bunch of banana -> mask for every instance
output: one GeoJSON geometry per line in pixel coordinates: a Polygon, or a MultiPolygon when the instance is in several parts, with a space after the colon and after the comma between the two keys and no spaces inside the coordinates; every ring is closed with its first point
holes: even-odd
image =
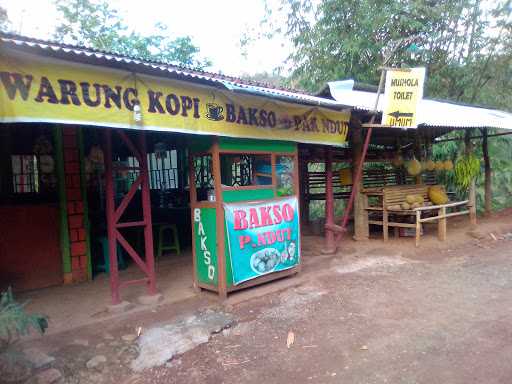
{"type": "Polygon", "coordinates": [[[469,154],[469,155],[462,157],[456,164],[454,169],[455,181],[460,188],[464,189],[468,189],[473,179],[477,177],[480,172],[480,160],[473,154],[469,154]]]}

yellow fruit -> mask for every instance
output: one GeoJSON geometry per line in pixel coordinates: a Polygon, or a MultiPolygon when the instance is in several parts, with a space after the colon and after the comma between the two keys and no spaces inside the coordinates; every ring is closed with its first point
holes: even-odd
{"type": "Polygon", "coordinates": [[[389,210],[401,210],[401,206],[399,205],[391,205],[386,208],[389,210]]]}
{"type": "Polygon", "coordinates": [[[409,175],[414,176],[419,175],[421,172],[422,171],[421,164],[417,159],[413,158],[407,165],[407,171],[409,175]]]}
{"type": "Polygon", "coordinates": [[[420,206],[423,206],[424,202],[424,200],[423,196],[419,195],[415,195],[415,201],[413,202],[420,204],[420,206]]]}
{"type": "Polygon", "coordinates": [[[446,204],[449,200],[447,195],[446,193],[441,187],[437,186],[434,186],[429,188],[428,193],[429,198],[434,205],[439,205],[446,204]]]}
{"type": "Polygon", "coordinates": [[[405,202],[401,204],[401,208],[404,210],[409,210],[410,208],[410,204],[409,204],[406,202],[405,202]]]}
{"type": "Polygon", "coordinates": [[[416,202],[417,203],[415,203],[411,205],[411,209],[419,208],[421,206],[420,204],[416,202]]]}
{"type": "Polygon", "coordinates": [[[426,169],[429,171],[431,171],[435,170],[435,164],[432,160],[428,160],[426,163],[426,169]]]}
{"type": "Polygon", "coordinates": [[[406,203],[410,204],[414,204],[412,203],[416,202],[416,195],[407,195],[405,199],[406,203]]]}
{"type": "Polygon", "coordinates": [[[440,171],[444,170],[444,162],[440,161],[436,161],[438,162],[435,162],[435,169],[436,171],[440,171]]]}
{"type": "Polygon", "coordinates": [[[444,170],[449,171],[453,170],[454,166],[452,161],[450,160],[445,160],[443,164],[444,170]]]}

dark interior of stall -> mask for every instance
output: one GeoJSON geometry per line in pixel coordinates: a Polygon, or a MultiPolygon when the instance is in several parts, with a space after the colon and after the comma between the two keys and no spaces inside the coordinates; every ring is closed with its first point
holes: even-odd
{"type": "MultiPolygon", "coordinates": [[[[157,264],[162,257],[176,257],[191,248],[191,231],[188,178],[188,153],[185,135],[159,132],[147,132],[146,137],[147,163],[148,163],[152,222],[155,260],[157,264]]],[[[97,274],[108,270],[108,257],[107,224],[105,206],[105,190],[103,140],[103,128],[84,128],[84,162],[91,233],[91,250],[93,274],[97,274]]],[[[112,147],[112,154],[114,174],[114,192],[116,208],[139,175],[137,159],[122,141],[113,136],[112,147]]],[[[142,221],[142,191],[140,186],[121,217],[122,222],[142,221]]],[[[123,235],[139,255],[144,255],[143,227],[119,229],[123,235]]],[[[124,249],[118,244],[118,264],[120,269],[125,269],[130,262],[130,258],[124,249]]],[[[136,143],[136,133],[125,131],[128,137],[136,143]]]]}

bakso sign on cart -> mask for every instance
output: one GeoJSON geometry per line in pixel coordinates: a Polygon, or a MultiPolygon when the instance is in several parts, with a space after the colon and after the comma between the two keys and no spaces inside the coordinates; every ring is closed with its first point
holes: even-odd
{"type": "Polygon", "coordinates": [[[382,125],[404,128],[417,128],[417,107],[419,102],[423,96],[423,89],[425,74],[425,68],[412,68],[410,69],[390,69],[386,70],[386,78],[383,110],[382,119],[382,125]]]}
{"type": "Polygon", "coordinates": [[[263,202],[251,203],[224,204],[229,252],[232,267],[233,281],[235,285],[254,278],[274,272],[285,270],[298,265],[300,261],[300,241],[298,207],[298,201],[296,197],[272,200],[263,202]]]}

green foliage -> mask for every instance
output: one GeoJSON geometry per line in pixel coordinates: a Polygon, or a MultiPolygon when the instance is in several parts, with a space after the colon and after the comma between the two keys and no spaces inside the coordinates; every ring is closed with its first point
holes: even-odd
{"type": "Polygon", "coordinates": [[[269,7],[264,23],[276,34],[283,34],[293,42],[294,49],[289,58],[293,71],[289,83],[311,91],[317,90],[328,81],[351,78],[361,82],[377,84],[379,75],[379,68],[386,59],[389,66],[427,66],[426,94],[430,96],[493,106],[510,109],[512,97],[509,91],[512,80],[512,24],[510,0],[491,1],[487,0],[415,0],[411,1],[397,0],[281,0],[279,9],[269,7]],[[281,21],[284,15],[286,26],[284,32],[277,20],[281,21]]]}
{"type": "Polygon", "coordinates": [[[118,12],[105,0],[60,0],[55,4],[62,19],[61,24],[57,26],[54,37],[60,41],[72,44],[82,45],[97,49],[139,58],[145,60],[153,60],[182,65],[192,66],[202,68],[211,65],[210,61],[198,58],[199,48],[195,46],[189,36],[178,37],[174,39],[170,38],[166,26],[162,24],[155,25],[155,34],[145,36],[130,30],[125,24],[118,12]]]}
{"type": "Polygon", "coordinates": [[[20,337],[29,333],[31,328],[42,334],[44,333],[48,326],[48,320],[46,316],[37,314],[27,314],[24,308],[24,304],[20,304],[14,300],[11,288],[6,291],[1,293],[0,300],[0,347],[3,347],[20,337]]]}
{"type": "MultiPolygon", "coordinates": [[[[493,191],[492,202],[492,206],[493,210],[498,210],[512,206],[512,138],[505,136],[489,138],[489,153],[492,170],[492,187],[493,191]]],[[[433,156],[434,160],[441,160],[450,159],[456,163],[457,156],[462,156],[463,147],[465,146],[461,145],[463,133],[455,131],[445,137],[458,138],[461,140],[440,143],[433,146],[433,156]]],[[[446,186],[448,191],[456,191],[459,198],[467,198],[467,192],[458,188],[455,179],[455,172],[444,172],[438,175],[438,181],[446,186]]],[[[482,211],[484,206],[484,187],[483,164],[480,164],[481,168],[476,179],[477,205],[478,211],[482,211]]],[[[477,145],[473,155],[480,160],[483,156],[481,146],[477,145]]]]}

